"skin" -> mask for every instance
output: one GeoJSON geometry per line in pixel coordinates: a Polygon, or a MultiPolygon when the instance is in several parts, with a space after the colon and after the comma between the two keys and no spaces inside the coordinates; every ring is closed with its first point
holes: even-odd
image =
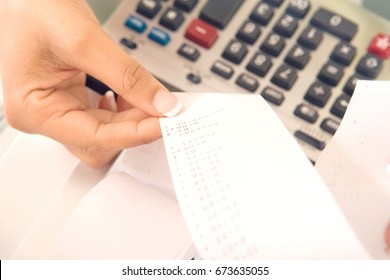
{"type": "Polygon", "coordinates": [[[387,252],[390,257],[390,225],[389,225],[386,230],[385,233],[385,241],[387,245],[387,252]]]}
{"type": "MultiPolygon", "coordinates": [[[[86,2],[82,0],[0,0],[0,17],[5,24],[0,25],[0,73],[3,88],[5,112],[8,121],[14,128],[29,133],[41,134],[52,138],[63,144],[74,154],[87,164],[95,168],[100,168],[111,162],[114,157],[123,149],[151,142],[161,137],[161,131],[158,118],[175,106],[178,101],[149,73],[135,60],[114,43],[102,29],[86,2]],[[117,109],[110,107],[108,101],[103,98],[98,109],[90,107],[85,86],[85,72],[102,81],[119,94],[117,109]]],[[[383,236],[390,248],[390,225],[383,236]]]]}
{"type": "Polygon", "coordinates": [[[161,137],[161,131],[158,118],[177,101],[154,77],[110,39],[100,26],[89,6],[83,0],[0,0],[0,18],[7,23],[0,26],[0,67],[4,98],[5,113],[10,125],[17,129],[28,133],[41,134],[52,138],[63,144],[74,154],[87,164],[95,168],[103,167],[110,162],[122,149],[151,142],[161,137]],[[85,72],[105,83],[120,95],[117,111],[111,109],[106,100],[101,100],[99,109],[90,107],[85,86],[85,72]],[[164,93],[155,98],[156,94],[160,89],[164,93]]]}

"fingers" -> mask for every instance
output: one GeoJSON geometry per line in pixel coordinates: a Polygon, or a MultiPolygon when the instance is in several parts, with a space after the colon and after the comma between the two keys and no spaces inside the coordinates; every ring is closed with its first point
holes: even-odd
{"type": "Polygon", "coordinates": [[[126,100],[122,98],[124,97],[118,96],[117,101],[117,109],[119,112],[127,110],[134,108],[134,106],[133,106],[126,101],[126,100]]]}
{"type": "Polygon", "coordinates": [[[110,39],[101,27],[84,0],[59,0],[55,1],[35,0],[27,1],[17,0],[2,2],[0,12],[9,23],[0,27],[1,33],[6,40],[0,40],[0,68],[7,70],[2,75],[6,103],[7,115],[14,126],[26,132],[43,134],[62,143],[86,162],[95,167],[103,165],[109,161],[122,149],[154,141],[162,135],[157,117],[176,115],[181,109],[181,103],[141,65],[110,39]],[[82,73],[87,73],[102,81],[120,95],[118,104],[113,103],[109,95],[101,100],[100,107],[106,110],[88,110],[87,94],[76,94],[85,91],[82,73]],[[25,42],[29,42],[29,47],[25,48],[25,42]]]}
{"type": "Polygon", "coordinates": [[[107,110],[114,112],[117,112],[118,108],[118,106],[117,106],[114,94],[112,91],[107,91],[104,96],[100,99],[99,106],[99,108],[107,110]]]}
{"type": "Polygon", "coordinates": [[[18,102],[20,110],[15,110],[13,119],[18,120],[13,124],[19,129],[31,133],[38,133],[49,137],[65,145],[75,155],[90,166],[98,168],[107,164],[123,149],[151,142],[161,137],[161,131],[158,118],[152,117],[139,109],[135,108],[116,113],[110,110],[106,96],[101,103],[109,109],[89,109],[77,96],[82,95],[85,89],[81,84],[77,84],[65,90],[35,92],[31,94],[23,101],[18,102]],[[23,112],[17,118],[17,112],[23,112]]]}
{"type": "Polygon", "coordinates": [[[100,168],[108,163],[123,149],[152,142],[161,137],[161,131],[158,118],[148,116],[143,112],[136,109],[127,111],[120,113],[115,113],[104,110],[95,109],[97,110],[77,111],[72,111],[66,114],[56,121],[56,125],[50,127],[56,127],[57,129],[50,131],[46,131],[46,134],[60,142],[64,143],[67,148],[84,162],[95,168],[100,168]],[[67,131],[67,133],[62,132],[67,131]]]}
{"type": "MultiPolygon", "coordinates": [[[[150,114],[156,116],[172,116],[177,114],[181,109],[181,104],[174,95],[167,90],[141,65],[127,54],[103,34],[99,38],[99,44],[94,46],[89,55],[81,54],[82,59],[77,62],[79,68],[107,84],[124,99],[129,103],[136,107],[141,109],[150,114]],[[96,62],[91,65],[90,61],[96,62]],[[110,56],[105,55],[110,52],[110,56]]],[[[91,46],[84,48],[91,50],[91,46]]]]}
{"type": "MultiPolygon", "coordinates": [[[[181,104],[175,96],[171,93],[156,79],[137,61],[124,51],[117,43],[112,40],[98,24],[91,20],[77,20],[77,25],[71,24],[67,25],[68,31],[64,32],[63,36],[64,38],[55,44],[62,58],[67,64],[71,65],[92,76],[106,84],[125,99],[129,103],[153,116],[169,116],[176,115],[181,109],[181,104]],[[69,31],[69,27],[75,29],[74,32],[69,31]],[[65,38],[70,36],[73,38],[65,38]]],[[[58,34],[53,34],[53,36],[58,36],[58,34]]]]}

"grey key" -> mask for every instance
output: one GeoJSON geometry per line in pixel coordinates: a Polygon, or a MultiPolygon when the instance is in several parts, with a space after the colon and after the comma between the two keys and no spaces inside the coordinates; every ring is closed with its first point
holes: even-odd
{"type": "Polygon", "coordinates": [[[236,39],[237,38],[249,44],[253,44],[258,38],[260,35],[260,28],[252,21],[249,20],[245,22],[244,23],[239,30],[236,35],[236,39]]]}
{"type": "Polygon", "coordinates": [[[298,42],[307,47],[311,49],[316,49],[322,40],[323,36],[323,32],[317,28],[312,26],[309,26],[305,28],[305,29],[302,33],[298,39],[298,42]]]}
{"type": "Polygon", "coordinates": [[[357,51],[355,47],[348,43],[344,42],[340,42],[334,49],[331,55],[331,57],[333,60],[346,66],[349,66],[355,56],[357,51]]]}
{"type": "Polygon", "coordinates": [[[184,17],[183,15],[177,8],[169,7],[163,14],[160,19],[159,23],[163,26],[173,31],[176,31],[184,21],[184,17]]]}
{"type": "Polygon", "coordinates": [[[284,61],[295,67],[299,69],[303,69],[305,65],[306,65],[310,58],[310,54],[309,50],[299,45],[295,45],[289,52],[284,61]]]}
{"type": "Polygon", "coordinates": [[[349,41],[354,37],[356,33],[358,28],[356,24],[341,16],[337,14],[323,8],[319,8],[316,12],[311,20],[311,24],[323,29],[328,32],[334,35],[347,41],[349,41]]]}
{"type": "Polygon", "coordinates": [[[252,12],[249,18],[256,22],[263,25],[267,25],[274,14],[273,9],[269,4],[263,2],[259,2],[256,7],[252,12]]]}
{"type": "Polygon", "coordinates": [[[255,74],[259,76],[264,77],[272,66],[272,61],[270,57],[263,53],[256,53],[250,61],[246,68],[246,69],[255,74]]]}
{"type": "Polygon", "coordinates": [[[366,55],[362,57],[357,66],[356,69],[357,72],[370,78],[376,78],[381,70],[383,65],[382,66],[382,61],[378,56],[371,54],[366,54],[366,55]]]}
{"type": "Polygon", "coordinates": [[[290,89],[297,79],[298,75],[296,69],[285,64],[282,64],[277,70],[271,80],[272,82],[273,83],[285,89],[290,89]]]}
{"type": "Polygon", "coordinates": [[[331,95],[331,88],[328,86],[318,81],[315,81],[309,88],[304,97],[304,99],[315,105],[319,106],[320,107],[324,107],[331,95]]]}
{"type": "Polygon", "coordinates": [[[246,89],[251,92],[255,92],[259,85],[258,81],[254,78],[246,74],[241,74],[236,81],[236,84],[246,89]]]}
{"type": "Polygon", "coordinates": [[[146,17],[151,19],[155,17],[161,8],[161,5],[159,1],[157,0],[143,0],[138,4],[136,12],[137,11],[140,14],[146,17]]]}
{"type": "Polygon", "coordinates": [[[244,1],[245,0],[209,0],[202,10],[199,17],[203,20],[220,29],[224,29],[239,8],[244,1]]]}
{"type": "Polygon", "coordinates": [[[188,80],[194,84],[198,84],[201,83],[202,80],[200,76],[196,74],[192,73],[190,73],[186,76],[187,80],[188,80]]]}
{"type": "Polygon", "coordinates": [[[330,111],[333,114],[338,117],[343,118],[349,104],[350,98],[351,97],[346,95],[342,94],[344,95],[339,96],[334,103],[330,111]]]}
{"type": "Polygon", "coordinates": [[[290,1],[289,5],[287,9],[287,13],[291,14],[302,19],[303,18],[305,17],[310,8],[310,1],[308,0],[290,0],[290,1]]]}
{"type": "Polygon", "coordinates": [[[325,142],[314,137],[302,131],[299,130],[294,133],[294,136],[303,141],[318,149],[318,150],[322,150],[325,148],[326,144],[325,142]]]}
{"type": "Polygon", "coordinates": [[[175,6],[176,7],[183,10],[187,12],[191,12],[192,10],[198,2],[198,0],[175,0],[174,4],[175,6]]]}
{"type": "Polygon", "coordinates": [[[211,69],[212,72],[215,73],[224,78],[227,79],[231,78],[234,73],[234,71],[232,67],[221,61],[216,61],[213,65],[211,69]]]}
{"type": "Polygon", "coordinates": [[[315,123],[319,116],[317,110],[312,107],[305,104],[301,104],[297,106],[294,112],[294,116],[295,115],[306,121],[310,123],[315,123]]]}
{"type": "Polygon", "coordinates": [[[199,50],[192,46],[185,43],[183,43],[179,49],[177,53],[184,57],[192,61],[196,61],[199,58],[200,54],[199,50]]]}
{"type": "Polygon", "coordinates": [[[340,65],[332,61],[328,61],[322,68],[317,77],[322,81],[333,86],[337,85],[344,74],[344,68],[340,65]]]}
{"type": "Polygon", "coordinates": [[[323,120],[320,126],[323,130],[333,135],[334,135],[338,128],[340,124],[341,123],[337,121],[329,118],[327,118],[323,120]]]}
{"type": "Polygon", "coordinates": [[[275,33],[270,33],[260,47],[260,49],[275,57],[279,55],[284,48],[286,43],[285,44],[285,39],[281,36],[275,33]]]}
{"type": "Polygon", "coordinates": [[[283,0],[265,0],[265,2],[267,2],[276,7],[278,7],[285,1],[283,0]]]}
{"type": "Polygon", "coordinates": [[[239,64],[244,58],[248,52],[248,48],[241,42],[237,40],[231,40],[228,45],[225,49],[222,55],[224,58],[236,64],[239,64]]]}
{"type": "Polygon", "coordinates": [[[268,101],[276,105],[281,105],[285,98],[283,93],[271,87],[267,87],[262,91],[261,96],[268,101]]]}
{"type": "Polygon", "coordinates": [[[353,74],[347,81],[343,88],[343,91],[347,94],[351,96],[352,95],[354,91],[358,80],[365,80],[369,79],[357,74],[353,74]]]}
{"type": "Polygon", "coordinates": [[[278,33],[282,35],[287,37],[291,37],[293,33],[294,33],[298,26],[298,20],[292,16],[288,14],[284,14],[279,20],[274,27],[273,30],[278,33]]]}
{"type": "Polygon", "coordinates": [[[120,41],[121,44],[130,49],[136,49],[137,47],[137,43],[134,41],[130,39],[126,38],[122,38],[120,41]]]}

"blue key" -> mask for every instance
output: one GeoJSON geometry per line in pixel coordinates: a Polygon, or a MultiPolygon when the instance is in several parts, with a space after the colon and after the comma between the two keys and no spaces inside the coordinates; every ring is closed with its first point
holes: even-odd
{"type": "Polygon", "coordinates": [[[148,36],[150,39],[164,46],[168,44],[170,40],[170,37],[168,33],[158,28],[154,27],[153,27],[150,32],[148,36]]]}
{"type": "Polygon", "coordinates": [[[135,16],[132,15],[128,17],[125,23],[126,26],[135,31],[139,33],[142,33],[146,30],[147,26],[145,22],[141,19],[135,16]]]}

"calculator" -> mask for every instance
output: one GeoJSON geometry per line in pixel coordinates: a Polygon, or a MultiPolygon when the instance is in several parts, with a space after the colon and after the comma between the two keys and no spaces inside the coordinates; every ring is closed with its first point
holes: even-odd
{"type": "MultiPolygon", "coordinates": [[[[124,0],[104,24],[105,31],[128,53],[142,64],[171,91],[184,92],[210,92],[255,94],[267,101],[300,145],[309,159],[314,163],[340,125],[358,80],[390,80],[390,25],[389,21],[351,2],[335,0],[140,0],[124,0]]],[[[267,130],[253,133],[269,133],[267,130]]]]}

